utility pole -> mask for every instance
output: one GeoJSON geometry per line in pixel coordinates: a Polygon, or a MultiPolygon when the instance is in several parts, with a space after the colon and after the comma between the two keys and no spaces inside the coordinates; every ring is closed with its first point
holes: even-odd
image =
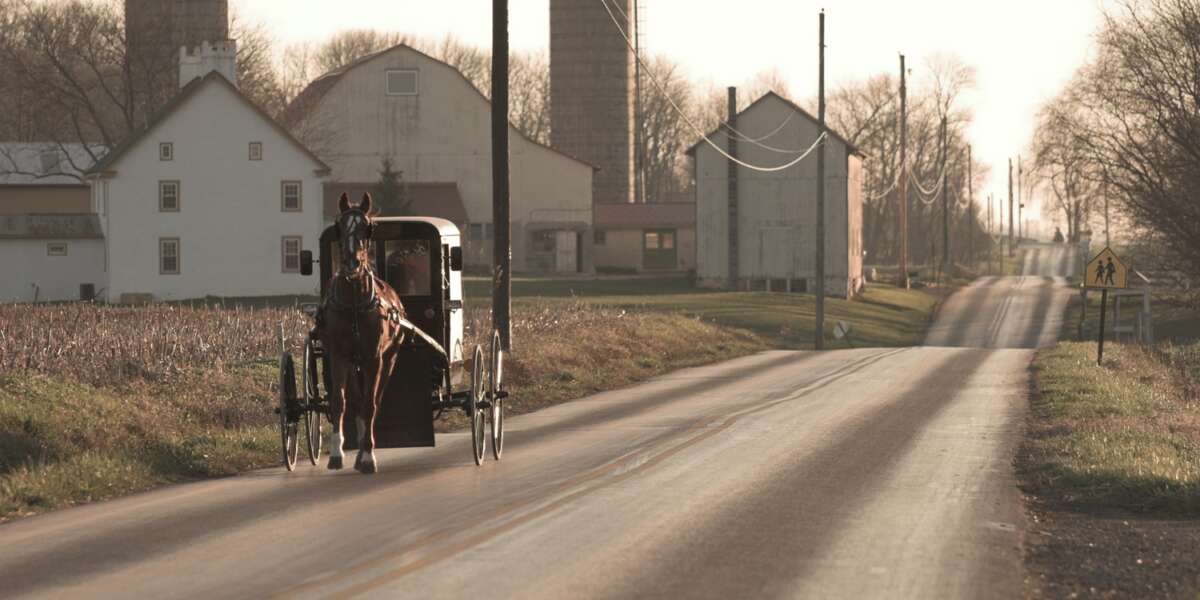
{"type": "Polygon", "coordinates": [[[507,351],[512,349],[511,328],[511,265],[508,108],[509,104],[508,75],[509,67],[508,0],[493,0],[493,40],[491,77],[493,206],[494,247],[493,252],[493,327],[500,332],[501,347],[507,351]]]}
{"type": "Polygon", "coordinates": [[[1009,246],[1008,250],[1010,258],[1015,256],[1014,241],[1014,199],[1013,192],[1012,161],[1010,157],[1008,164],[1008,176],[1009,226],[1009,246]]]}
{"type": "Polygon", "coordinates": [[[973,183],[972,170],[973,166],[972,147],[968,145],[967,150],[968,166],[967,173],[968,195],[969,205],[967,222],[968,228],[967,234],[968,244],[968,258],[967,262],[968,266],[973,265],[975,260],[974,245],[975,232],[974,228],[975,222],[975,207],[973,199],[973,183]]]}
{"type": "MultiPolygon", "coordinates": [[[[816,229],[816,267],[815,271],[816,287],[814,346],[816,350],[823,350],[824,317],[825,257],[826,253],[825,242],[825,190],[826,144],[823,140],[818,149],[817,160],[816,229]]],[[[821,135],[826,134],[825,64],[825,14],[822,9],[819,18],[819,126],[821,135]]]]}
{"type": "Polygon", "coordinates": [[[1024,200],[1022,190],[1022,162],[1019,154],[1017,165],[1017,198],[1018,216],[1017,220],[1018,224],[1018,241],[1025,235],[1023,224],[1023,216],[1024,200]]]}
{"type": "Polygon", "coordinates": [[[948,185],[949,176],[948,167],[947,117],[943,116],[941,120],[942,181],[942,197],[943,245],[942,270],[950,263],[949,230],[949,218],[948,185]]]}
{"type": "Polygon", "coordinates": [[[727,122],[728,130],[726,134],[729,156],[733,157],[727,163],[727,207],[728,225],[727,229],[728,247],[728,267],[731,289],[735,290],[739,289],[740,278],[739,267],[740,246],[739,235],[739,225],[738,166],[734,159],[738,158],[738,144],[733,132],[737,129],[737,87],[730,86],[727,91],[727,122]]]}
{"type": "Polygon", "coordinates": [[[909,289],[908,262],[908,204],[907,197],[909,178],[907,166],[907,98],[905,56],[901,53],[900,58],[900,163],[898,169],[900,181],[899,188],[899,276],[897,284],[901,289],[909,289]]]}
{"type": "Polygon", "coordinates": [[[635,110],[635,203],[643,203],[647,200],[645,196],[643,139],[642,120],[641,71],[641,37],[639,15],[639,7],[642,0],[634,0],[633,9],[634,50],[635,88],[634,104],[635,110]]]}

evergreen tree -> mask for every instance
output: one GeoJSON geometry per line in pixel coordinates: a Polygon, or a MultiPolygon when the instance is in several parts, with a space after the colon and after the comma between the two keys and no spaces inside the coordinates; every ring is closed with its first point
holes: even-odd
{"type": "Polygon", "coordinates": [[[396,171],[390,157],[383,157],[379,174],[380,178],[376,183],[373,190],[374,200],[379,209],[379,214],[383,216],[406,216],[410,214],[410,200],[405,192],[402,171],[396,171]]]}

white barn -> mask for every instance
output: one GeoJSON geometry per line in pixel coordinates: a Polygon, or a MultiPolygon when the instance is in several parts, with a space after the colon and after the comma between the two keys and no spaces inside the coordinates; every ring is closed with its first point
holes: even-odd
{"type": "MultiPolygon", "coordinates": [[[[331,167],[331,194],[342,188],[359,189],[378,181],[382,159],[389,157],[408,183],[427,184],[424,188],[410,190],[413,195],[442,190],[440,198],[414,198],[428,210],[436,210],[440,202],[446,210],[430,215],[452,219],[463,211],[453,206],[460,201],[465,213],[465,256],[468,267],[490,268],[492,244],[491,108],[487,98],[455,68],[403,44],[363,58],[313,81],[291,106],[285,119],[291,127],[319,140],[318,151],[331,167]],[[456,189],[457,198],[445,196],[444,190],[456,189]]],[[[531,272],[592,272],[592,198],[593,166],[525,137],[510,124],[510,170],[513,270],[531,272]]]]}
{"type": "Polygon", "coordinates": [[[183,74],[197,74],[142,132],[132,136],[87,172],[92,185],[92,206],[104,234],[105,297],[108,301],[175,300],[207,296],[262,296],[316,294],[315,279],[298,275],[300,250],[315,250],[322,227],[322,184],[329,167],[243,95],[233,83],[232,43],[201,49],[206,65],[200,69],[195,60],[183,61],[183,74]]]}
{"type": "MultiPolygon", "coordinates": [[[[815,154],[793,167],[779,172],[758,172],[738,165],[735,169],[735,185],[730,187],[730,161],[702,140],[687,151],[692,156],[696,188],[697,281],[701,286],[782,291],[808,291],[815,276],[815,187],[817,163],[815,154]],[[736,265],[731,269],[730,193],[736,194],[736,265]]],[[[824,288],[827,294],[853,297],[862,287],[862,154],[842,136],[831,131],[826,143],[826,263],[824,288]]],[[[736,131],[763,144],[737,143],[737,158],[750,164],[769,166],[784,164],[819,139],[819,121],[792,102],[770,91],[736,115],[736,131]]],[[[729,149],[729,138],[723,126],[707,137],[724,149],[729,149]]]]}

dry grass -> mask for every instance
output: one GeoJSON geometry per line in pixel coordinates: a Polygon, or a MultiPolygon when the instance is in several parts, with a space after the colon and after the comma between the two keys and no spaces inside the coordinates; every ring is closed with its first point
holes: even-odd
{"type": "Polygon", "coordinates": [[[298,348],[308,328],[308,319],[298,311],[278,309],[250,310],[235,309],[229,310],[163,305],[140,307],[108,306],[78,303],[54,305],[0,305],[0,374],[46,374],[69,377],[80,382],[106,387],[144,380],[153,381],[180,375],[195,369],[222,368],[279,355],[281,326],[291,348],[298,348]]]}
{"type": "Polygon", "coordinates": [[[1200,514],[1200,381],[1197,377],[1200,345],[1179,346],[1165,345],[1155,349],[1113,344],[1107,346],[1104,367],[1096,365],[1094,343],[1063,343],[1039,353],[1034,365],[1037,388],[1030,434],[1022,451],[1022,466],[1034,494],[1081,508],[1119,509],[1141,511],[1158,510],[1186,514],[1200,514]]]}

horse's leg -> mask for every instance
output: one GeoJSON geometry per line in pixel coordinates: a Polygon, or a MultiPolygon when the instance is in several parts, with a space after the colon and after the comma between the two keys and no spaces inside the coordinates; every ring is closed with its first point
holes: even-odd
{"type": "Polygon", "coordinates": [[[363,474],[375,473],[377,469],[377,463],[374,451],[375,446],[374,427],[380,401],[395,362],[396,356],[394,352],[387,352],[377,361],[373,361],[369,368],[364,370],[365,388],[361,405],[360,418],[361,427],[360,442],[360,462],[359,469],[363,474]]]}
{"type": "Polygon", "coordinates": [[[330,418],[333,430],[331,435],[329,457],[327,465],[328,469],[335,470],[343,468],[343,418],[345,411],[349,370],[345,365],[337,364],[332,367],[331,377],[333,386],[330,392],[330,418]]]}

